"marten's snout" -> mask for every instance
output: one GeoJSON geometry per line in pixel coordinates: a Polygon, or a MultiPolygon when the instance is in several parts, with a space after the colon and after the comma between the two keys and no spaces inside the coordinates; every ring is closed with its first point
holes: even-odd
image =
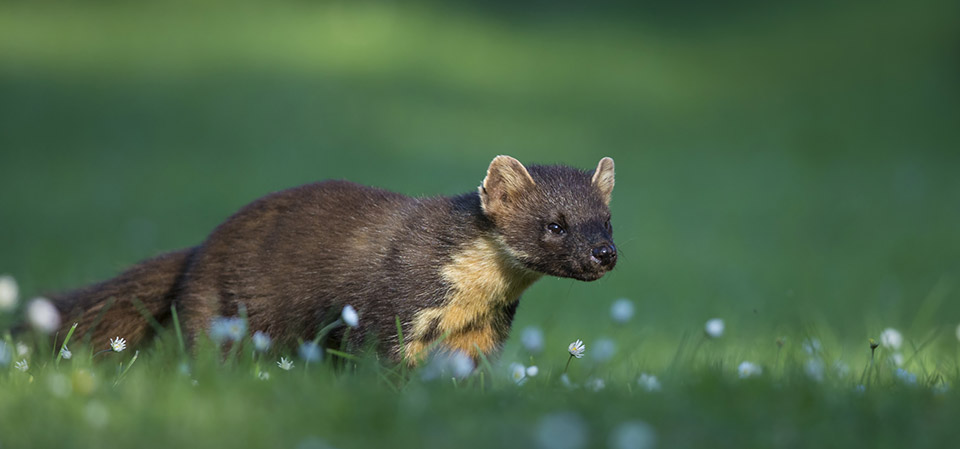
{"type": "Polygon", "coordinates": [[[604,244],[593,249],[592,252],[593,259],[602,266],[610,268],[616,263],[617,256],[616,247],[612,244],[604,244]]]}

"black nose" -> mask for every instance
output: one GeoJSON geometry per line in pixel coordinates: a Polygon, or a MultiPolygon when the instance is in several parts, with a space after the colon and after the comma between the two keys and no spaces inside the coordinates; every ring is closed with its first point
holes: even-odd
{"type": "Polygon", "coordinates": [[[606,244],[600,246],[593,249],[592,254],[599,262],[601,265],[606,266],[611,264],[615,262],[617,254],[616,249],[612,244],[606,244]]]}

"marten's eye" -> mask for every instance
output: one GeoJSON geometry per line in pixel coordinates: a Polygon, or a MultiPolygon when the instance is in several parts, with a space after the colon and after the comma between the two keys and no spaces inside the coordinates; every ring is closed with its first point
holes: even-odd
{"type": "Polygon", "coordinates": [[[551,223],[546,226],[548,231],[552,233],[557,235],[561,235],[565,233],[565,232],[564,228],[560,225],[556,223],[551,223]]]}

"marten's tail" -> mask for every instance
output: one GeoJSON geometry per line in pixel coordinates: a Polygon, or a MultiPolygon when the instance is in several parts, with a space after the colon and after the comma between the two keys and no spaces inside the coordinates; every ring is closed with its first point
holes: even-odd
{"type": "Polygon", "coordinates": [[[182,286],[184,273],[196,248],[188,249],[167,253],[137,264],[115,278],[70,292],[51,296],[63,317],[63,326],[59,333],[61,340],[74,322],[79,324],[71,340],[78,343],[88,338],[94,349],[108,349],[109,338],[120,337],[126,339],[129,345],[135,346],[151,333],[151,324],[168,322],[171,314],[171,307],[182,286]],[[147,318],[152,317],[153,323],[147,318]]]}

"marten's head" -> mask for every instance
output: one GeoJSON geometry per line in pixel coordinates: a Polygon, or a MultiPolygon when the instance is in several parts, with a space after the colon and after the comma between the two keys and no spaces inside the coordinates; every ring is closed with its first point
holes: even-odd
{"type": "Polygon", "coordinates": [[[586,171],[564,166],[525,166],[510,156],[497,156],[490,164],[486,177],[479,189],[483,211],[493,222],[507,251],[526,268],[546,274],[588,281],[597,280],[616,265],[617,252],[613,242],[609,205],[614,184],[614,161],[608,157],[602,158],[594,171],[586,171]]]}

